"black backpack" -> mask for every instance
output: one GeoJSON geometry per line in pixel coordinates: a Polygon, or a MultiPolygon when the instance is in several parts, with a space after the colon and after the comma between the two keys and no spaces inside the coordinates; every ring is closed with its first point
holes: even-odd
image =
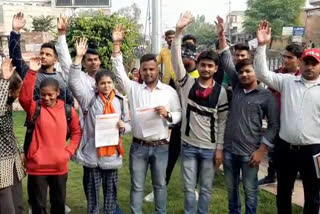
{"type": "MultiPolygon", "coordinates": [[[[40,114],[41,106],[37,101],[36,103],[36,107],[35,112],[32,118],[32,121],[28,120],[26,124],[27,130],[26,128],[26,133],[24,143],[24,152],[26,155],[27,157],[27,153],[31,143],[32,139],[33,132],[35,127],[35,123],[37,119],[40,114]]],[[[70,137],[70,131],[69,126],[71,122],[72,118],[71,112],[72,106],[68,104],[65,104],[65,111],[67,123],[67,129],[68,127],[66,139],[67,141],[70,137]]]]}

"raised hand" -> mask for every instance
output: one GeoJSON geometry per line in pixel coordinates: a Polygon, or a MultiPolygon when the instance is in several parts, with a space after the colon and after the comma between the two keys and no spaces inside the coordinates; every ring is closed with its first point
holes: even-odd
{"type": "Polygon", "coordinates": [[[18,13],[13,16],[12,27],[13,30],[18,32],[25,27],[26,23],[26,21],[24,17],[24,14],[21,12],[18,13]]]}
{"type": "Polygon", "coordinates": [[[64,16],[63,17],[60,13],[60,16],[57,21],[57,27],[59,34],[66,34],[67,29],[68,25],[68,18],[64,16]]]}
{"type": "Polygon", "coordinates": [[[88,47],[87,42],[87,38],[83,37],[84,38],[80,38],[76,43],[76,53],[77,57],[82,57],[86,54],[88,47]]]}
{"type": "Polygon", "coordinates": [[[186,11],[183,15],[182,13],[176,25],[176,30],[180,32],[193,21],[192,20],[193,17],[190,11],[186,11]]]}
{"type": "Polygon", "coordinates": [[[41,58],[39,57],[34,57],[30,59],[30,64],[29,66],[31,70],[35,71],[39,71],[39,70],[41,67],[41,58]]]}
{"type": "Polygon", "coordinates": [[[268,21],[264,20],[265,21],[261,21],[257,30],[257,37],[258,43],[260,46],[265,45],[269,43],[271,39],[271,29],[268,21]]]}
{"type": "Polygon", "coordinates": [[[17,67],[13,67],[12,62],[11,64],[12,59],[7,58],[5,59],[4,59],[1,66],[1,70],[0,75],[1,73],[1,78],[4,79],[9,80],[12,76],[16,68],[17,67]]]}
{"type": "Polygon", "coordinates": [[[124,34],[125,30],[124,26],[120,25],[118,25],[113,29],[112,34],[113,43],[114,42],[122,42],[124,38],[124,34]]]}
{"type": "Polygon", "coordinates": [[[215,21],[216,26],[216,30],[217,34],[219,37],[223,37],[224,36],[225,26],[224,20],[219,16],[216,17],[217,21],[215,21]]]}

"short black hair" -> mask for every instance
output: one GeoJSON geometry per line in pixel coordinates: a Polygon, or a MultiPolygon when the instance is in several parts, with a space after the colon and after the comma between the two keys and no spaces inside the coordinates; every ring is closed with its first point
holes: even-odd
{"type": "Polygon", "coordinates": [[[40,89],[44,88],[45,87],[49,87],[47,86],[53,87],[55,91],[58,91],[59,89],[59,81],[51,77],[48,77],[41,81],[40,85],[40,89]]]}
{"type": "Polygon", "coordinates": [[[58,57],[58,54],[54,44],[50,42],[46,43],[44,43],[42,44],[40,49],[47,48],[52,49],[56,57],[58,57]]]}
{"type": "Polygon", "coordinates": [[[157,60],[156,55],[152,54],[147,54],[143,55],[140,59],[140,64],[142,64],[144,62],[153,61],[157,63],[157,60]]]}
{"type": "Polygon", "coordinates": [[[175,31],[173,30],[169,30],[165,32],[165,37],[169,36],[170,35],[175,35],[175,31]]]}
{"type": "Polygon", "coordinates": [[[242,59],[244,60],[239,60],[241,61],[237,62],[235,66],[238,73],[243,67],[250,65],[254,66],[253,65],[253,60],[251,59],[242,59]]]}
{"type": "Polygon", "coordinates": [[[303,47],[301,45],[293,43],[294,44],[290,44],[286,46],[285,50],[291,53],[297,57],[297,58],[301,58],[302,55],[304,50],[303,51],[303,47]]]}
{"type": "Polygon", "coordinates": [[[196,45],[196,41],[197,41],[195,36],[190,34],[188,34],[184,36],[183,35],[182,42],[183,43],[188,40],[193,40],[193,41],[196,45]]]}
{"type": "Polygon", "coordinates": [[[201,60],[210,60],[214,61],[215,65],[217,65],[218,66],[220,62],[218,54],[216,53],[212,50],[206,50],[208,51],[204,51],[201,53],[200,54],[197,59],[197,61],[199,64],[201,60]]]}
{"type": "Polygon", "coordinates": [[[235,45],[234,48],[236,52],[237,50],[240,51],[248,51],[248,53],[250,49],[248,45],[240,43],[239,43],[235,45]]]}
{"type": "Polygon", "coordinates": [[[102,78],[102,77],[107,76],[105,77],[110,77],[113,82],[115,82],[115,77],[114,73],[106,69],[102,69],[98,71],[95,75],[95,80],[97,84],[99,83],[102,78]]]}
{"type": "Polygon", "coordinates": [[[100,60],[99,52],[96,50],[98,49],[88,48],[85,54],[86,57],[87,54],[96,55],[99,57],[100,60]]]}

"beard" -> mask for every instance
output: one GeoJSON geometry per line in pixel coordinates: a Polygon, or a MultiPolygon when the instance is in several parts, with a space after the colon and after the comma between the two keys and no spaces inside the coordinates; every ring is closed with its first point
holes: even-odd
{"type": "Polygon", "coordinates": [[[44,70],[45,70],[51,67],[51,65],[41,65],[41,69],[44,70]]]}

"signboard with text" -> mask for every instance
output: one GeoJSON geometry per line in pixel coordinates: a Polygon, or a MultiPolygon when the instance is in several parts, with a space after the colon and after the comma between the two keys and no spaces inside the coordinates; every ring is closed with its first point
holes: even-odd
{"type": "Polygon", "coordinates": [[[103,8],[110,8],[111,6],[111,0],[55,0],[56,4],[56,7],[81,7],[92,8],[96,7],[103,8]]]}

